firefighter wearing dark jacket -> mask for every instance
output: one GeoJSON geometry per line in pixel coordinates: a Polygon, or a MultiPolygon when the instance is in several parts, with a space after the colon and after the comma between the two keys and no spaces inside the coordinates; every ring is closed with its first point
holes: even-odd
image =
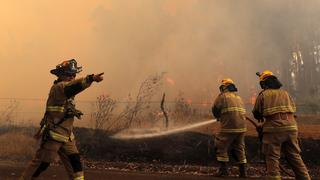
{"type": "Polygon", "coordinates": [[[77,94],[89,87],[94,82],[99,82],[103,80],[103,73],[95,75],[91,75],[81,78],[75,79],[76,74],[80,72],[82,68],[77,66],[77,62],[73,59],[71,60],[65,61],[55,67],[57,68],[52,70],[50,72],[58,77],[51,88],[47,102],[45,115],[41,123],[41,128],[36,136],[41,137],[41,143],[40,147],[37,151],[35,157],[26,169],[20,179],[36,179],[42,172],[46,170],[53,161],[59,156],[64,165],[70,179],[77,180],[84,180],[84,176],[82,164],[80,158],[79,152],[77,149],[73,132],[73,124],[75,117],[80,118],[82,114],[79,110],[75,109],[74,98],[77,94]]]}
{"type": "Polygon", "coordinates": [[[296,108],[294,101],[287,92],[287,91],[280,89],[282,85],[275,75],[270,71],[265,71],[261,74],[257,73],[260,79],[260,85],[263,90],[258,96],[253,111],[254,117],[260,122],[264,122],[263,127],[263,152],[266,159],[267,175],[267,179],[281,179],[279,165],[280,153],[282,148],[288,162],[291,166],[295,175],[296,179],[303,180],[309,180],[310,178],[308,171],[300,155],[301,151],[298,142],[297,124],[294,115],[296,108]]]}
{"type": "Polygon", "coordinates": [[[215,143],[217,161],[221,164],[219,171],[218,176],[228,176],[227,164],[229,160],[228,152],[230,149],[239,166],[240,177],[246,177],[247,175],[245,166],[247,162],[245,152],[245,147],[246,117],[245,115],[246,111],[242,100],[240,96],[236,94],[237,90],[236,86],[230,78],[222,80],[222,84],[219,89],[221,93],[219,95],[216,99],[212,108],[213,115],[220,122],[221,126],[219,134],[216,136],[215,143]]]}

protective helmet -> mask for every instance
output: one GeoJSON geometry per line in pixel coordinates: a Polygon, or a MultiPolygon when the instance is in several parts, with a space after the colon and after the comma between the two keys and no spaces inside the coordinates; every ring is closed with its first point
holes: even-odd
{"type": "Polygon", "coordinates": [[[257,74],[259,77],[260,81],[264,81],[265,80],[269,77],[274,76],[273,72],[269,71],[270,70],[266,70],[264,71],[260,74],[258,71],[257,74]]]}
{"type": "Polygon", "coordinates": [[[236,92],[237,90],[236,86],[235,85],[233,80],[229,78],[226,78],[222,80],[221,83],[220,87],[219,88],[220,92],[230,91],[231,92],[236,92]]]}
{"type": "Polygon", "coordinates": [[[257,72],[256,75],[260,77],[259,78],[260,82],[259,83],[262,89],[278,89],[282,87],[282,85],[280,81],[278,79],[271,71],[267,70],[261,73],[257,72]]]}
{"type": "Polygon", "coordinates": [[[56,66],[56,68],[51,70],[50,72],[55,75],[57,76],[64,75],[73,75],[82,71],[82,67],[78,67],[77,65],[77,61],[75,59],[71,59],[71,60],[64,61],[56,66]]]}
{"type": "Polygon", "coordinates": [[[228,78],[225,78],[227,79],[224,79],[221,81],[221,85],[225,85],[226,86],[230,84],[234,84],[234,81],[232,79],[228,78]]]}

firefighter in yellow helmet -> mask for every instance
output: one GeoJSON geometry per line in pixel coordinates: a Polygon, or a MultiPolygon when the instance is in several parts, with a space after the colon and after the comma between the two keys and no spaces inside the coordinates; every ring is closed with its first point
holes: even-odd
{"type": "Polygon", "coordinates": [[[215,100],[214,104],[212,108],[212,112],[215,118],[220,122],[221,126],[219,134],[216,136],[215,143],[216,154],[217,160],[220,164],[220,168],[217,176],[228,176],[228,171],[227,164],[229,161],[228,151],[231,150],[233,156],[236,160],[239,165],[239,171],[240,177],[244,178],[247,177],[246,168],[246,164],[247,162],[245,152],[245,150],[246,114],[245,116],[246,111],[242,100],[240,96],[236,94],[237,90],[236,86],[232,80],[228,78],[229,79],[223,79],[220,87],[219,88],[221,92],[215,100]]]}
{"type": "Polygon", "coordinates": [[[253,111],[254,117],[260,122],[264,122],[263,127],[263,152],[265,156],[267,171],[267,179],[281,179],[279,167],[279,162],[281,149],[282,149],[288,162],[291,166],[297,179],[302,180],[309,180],[310,178],[308,171],[300,155],[300,148],[298,143],[297,124],[294,115],[296,111],[295,103],[287,91],[281,89],[282,85],[276,76],[270,71],[265,71],[262,73],[256,73],[259,77],[262,90],[258,96],[253,111]]]}
{"type": "Polygon", "coordinates": [[[74,97],[87,88],[94,82],[99,82],[103,80],[103,73],[88,75],[86,77],[75,79],[77,73],[82,72],[82,68],[77,66],[76,60],[73,59],[65,61],[58,65],[50,72],[59,78],[53,82],[46,105],[46,109],[44,117],[41,123],[41,128],[35,136],[41,138],[41,142],[40,147],[37,151],[35,157],[25,170],[20,179],[26,180],[35,179],[44,171],[48,168],[51,163],[59,156],[65,167],[69,177],[69,179],[78,180],[83,180],[84,176],[82,164],[80,158],[79,152],[76,146],[75,139],[73,132],[73,124],[76,116],[80,120],[82,113],[75,108],[74,97]]]}

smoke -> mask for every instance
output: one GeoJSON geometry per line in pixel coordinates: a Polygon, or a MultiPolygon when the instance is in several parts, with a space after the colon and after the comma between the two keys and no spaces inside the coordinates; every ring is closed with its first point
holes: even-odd
{"type": "Polygon", "coordinates": [[[94,86],[89,93],[83,93],[79,99],[94,99],[98,94],[106,93],[118,98],[124,98],[128,93],[136,91],[141,81],[149,75],[158,72],[167,72],[167,76],[174,81],[174,85],[167,84],[163,89],[172,100],[181,91],[189,98],[199,101],[212,98],[218,94],[219,81],[226,76],[234,79],[242,96],[246,97],[250,95],[250,89],[259,90],[255,72],[269,69],[281,75],[282,66],[284,61],[288,60],[293,43],[302,38],[304,34],[319,30],[319,16],[320,2],[316,0],[310,0],[305,2],[297,0],[244,0],[238,1],[228,0],[120,0],[64,1],[60,0],[54,1],[47,0],[41,1],[31,0],[27,2],[13,0],[0,2],[1,23],[0,36],[1,41],[0,50],[0,74],[4,78],[0,92],[0,96],[7,97],[23,97],[46,98],[51,83],[55,78],[49,74],[50,69],[63,60],[73,58],[78,59],[80,64],[84,67],[83,75],[105,71],[105,81],[98,86],[94,86]]]}
{"type": "Polygon", "coordinates": [[[95,9],[91,20],[94,25],[96,39],[94,44],[98,45],[96,56],[102,62],[113,62],[108,70],[115,81],[110,84],[118,90],[121,85],[126,84],[124,91],[135,88],[142,78],[151,73],[164,71],[177,82],[173,92],[184,91],[189,97],[198,98],[209,92],[217,93],[216,88],[221,78],[230,77],[234,79],[243,95],[248,95],[248,88],[257,89],[257,80],[254,73],[268,68],[280,74],[283,62],[289,59],[293,42],[297,40],[297,36],[303,34],[305,29],[312,25],[316,10],[319,10],[319,3],[315,1],[307,1],[310,3],[303,3],[299,1],[255,1],[251,0],[239,1],[186,0],[157,0],[153,1],[143,0],[137,0],[132,3],[122,1],[112,1],[113,7],[108,9],[101,5],[95,9]]]}

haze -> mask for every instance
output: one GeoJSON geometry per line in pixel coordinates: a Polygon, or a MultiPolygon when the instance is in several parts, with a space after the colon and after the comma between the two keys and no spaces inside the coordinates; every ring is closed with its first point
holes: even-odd
{"type": "MultiPolygon", "coordinates": [[[[84,69],[80,76],[94,73],[105,72],[105,81],[99,85],[95,84],[92,88],[78,97],[79,100],[94,100],[99,94],[109,94],[114,97],[121,99],[126,97],[128,93],[134,93],[142,80],[151,74],[163,72],[177,83],[173,86],[166,83],[163,91],[169,92],[171,100],[178,95],[179,90],[184,92],[185,96],[199,101],[216,96],[219,80],[224,77],[230,77],[234,79],[240,90],[241,95],[246,97],[250,95],[249,89],[259,90],[255,72],[267,69],[274,70],[281,78],[281,65],[289,58],[291,45],[306,28],[315,27],[319,30],[319,19],[320,1],[312,0],[307,1],[291,0],[243,0],[239,1],[227,0],[95,0],[88,1],[80,0],[71,0],[67,1],[59,0],[30,0],[26,1],[16,0],[0,0],[0,63],[0,72],[2,79],[0,91],[0,98],[29,98],[46,99],[50,87],[55,77],[48,72],[57,64],[64,60],[75,58],[84,69]]],[[[35,109],[44,108],[38,105],[35,109]]]]}

